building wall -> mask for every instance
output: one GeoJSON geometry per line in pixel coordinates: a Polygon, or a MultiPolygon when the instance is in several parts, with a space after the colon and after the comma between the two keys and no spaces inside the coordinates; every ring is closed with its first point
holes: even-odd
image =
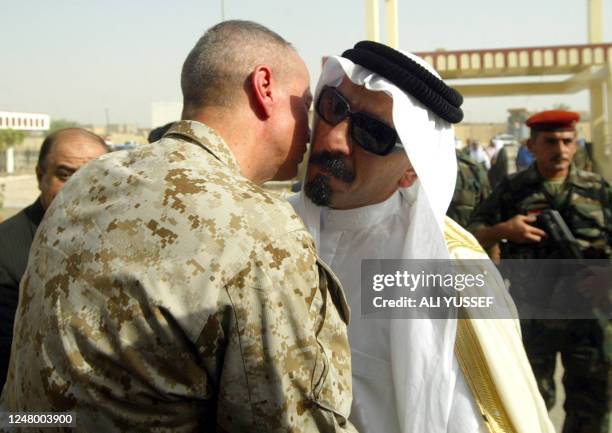
{"type": "Polygon", "coordinates": [[[0,111],[0,129],[10,129],[28,131],[45,131],[49,129],[50,125],[50,118],[48,114],[17,112],[0,111]]]}
{"type": "MultiPolygon", "coordinates": [[[[455,137],[460,140],[465,144],[468,138],[478,140],[481,144],[486,145],[490,139],[499,134],[507,133],[507,123],[461,123],[457,125],[454,125],[455,137]]],[[[591,136],[590,121],[580,121],[577,126],[577,134],[578,138],[584,138],[587,142],[591,142],[591,136]]]]}
{"type": "Polygon", "coordinates": [[[490,139],[499,134],[505,133],[507,129],[507,123],[461,123],[457,125],[454,125],[455,137],[463,142],[465,145],[468,139],[473,139],[479,141],[482,145],[486,145],[490,140],[490,139]]]}

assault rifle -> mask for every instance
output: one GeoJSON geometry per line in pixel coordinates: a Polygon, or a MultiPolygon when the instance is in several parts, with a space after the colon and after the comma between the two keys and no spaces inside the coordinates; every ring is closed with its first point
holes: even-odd
{"type": "Polygon", "coordinates": [[[583,255],[578,246],[578,242],[560,214],[557,210],[548,209],[537,215],[536,225],[540,228],[547,232],[553,244],[558,247],[561,258],[568,259],[583,260],[583,255]]]}

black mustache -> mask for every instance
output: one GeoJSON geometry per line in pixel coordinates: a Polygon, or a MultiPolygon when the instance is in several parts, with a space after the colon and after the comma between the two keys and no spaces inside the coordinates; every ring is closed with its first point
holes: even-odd
{"type": "Polygon", "coordinates": [[[329,152],[322,152],[320,153],[311,155],[309,162],[311,164],[317,164],[326,169],[330,175],[344,182],[352,182],[355,178],[355,171],[348,167],[343,156],[341,155],[329,152]]]}

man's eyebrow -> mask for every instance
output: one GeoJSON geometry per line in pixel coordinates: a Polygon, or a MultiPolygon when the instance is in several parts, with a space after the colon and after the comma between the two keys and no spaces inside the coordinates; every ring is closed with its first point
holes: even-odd
{"type": "Polygon", "coordinates": [[[58,165],[56,169],[58,171],[62,170],[72,172],[76,172],[78,168],[62,164],[63,165],[58,165]]]}

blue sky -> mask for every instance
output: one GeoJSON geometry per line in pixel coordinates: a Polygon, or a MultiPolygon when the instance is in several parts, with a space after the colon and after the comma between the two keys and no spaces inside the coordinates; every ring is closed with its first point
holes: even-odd
{"type": "MultiPolygon", "coordinates": [[[[106,108],[112,123],[136,123],[150,127],[151,101],[180,101],[179,73],[184,57],[204,31],[221,20],[221,0],[160,1],[72,0],[38,1],[21,0],[4,3],[1,8],[0,47],[0,110],[44,112],[55,118],[67,118],[86,123],[104,124],[106,108]]],[[[507,2],[487,0],[439,0],[417,1],[399,0],[400,48],[411,51],[514,47],[587,43],[587,0],[515,0],[507,2]]],[[[225,19],[249,19],[266,25],[293,43],[309,66],[314,86],[319,73],[321,56],[339,53],[365,37],[364,0],[314,0],[310,1],[278,0],[224,0],[225,19]]],[[[557,103],[565,103],[576,109],[588,109],[588,96],[583,92],[575,95],[555,95],[543,97],[482,98],[468,99],[464,105],[467,121],[505,121],[506,108],[523,106],[532,109],[549,107],[557,103]]],[[[604,0],[604,41],[612,43],[612,0],[604,0]]]]}

